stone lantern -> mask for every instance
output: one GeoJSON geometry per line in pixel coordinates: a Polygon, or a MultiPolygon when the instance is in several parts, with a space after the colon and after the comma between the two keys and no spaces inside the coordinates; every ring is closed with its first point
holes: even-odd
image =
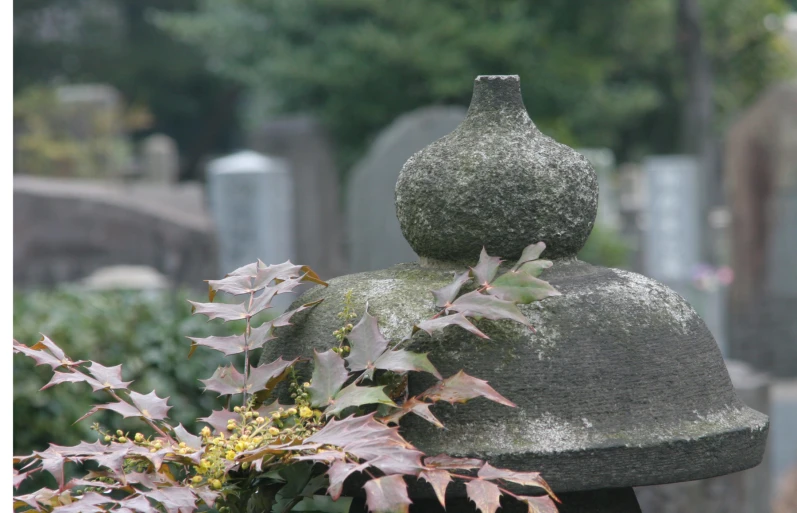
{"type": "MultiPolygon", "coordinates": [[[[633,487],[701,479],[739,471],[758,465],[763,456],[768,429],[768,417],[747,407],[737,398],[717,345],[701,319],[684,299],[658,282],[632,272],[596,267],[575,258],[591,232],[596,214],[598,187],[594,170],[582,155],[542,134],[528,116],[521,97],[519,76],[478,76],[467,117],[458,128],[408,159],[396,185],[396,208],[402,231],[421,261],[332,279],[328,288],[313,288],[300,297],[301,304],[323,298],[317,307],[294,317],[295,325],[284,329],[263,356],[263,362],[332,348],[345,295],[350,289],[359,314],[368,306],[387,338],[403,338],[411,326],[436,314],[430,291],[450,283],[453,273],[477,262],[481,248],[513,263],[526,245],[542,240],[548,246],[543,256],[555,262],[542,276],[563,294],[520,307],[537,331],[510,321],[481,321],[478,326],[491,337],[485,341],[464,330],[450,328],[433,338],[418,331],[411,349],[425,352],[444,377],[461,370],[484,380],[518,406],[512,409],[486,400],[462,405],[437,404],[434,411],[447,428],[441,429],[411,416],[402,419],[402,434],[427,454],[484,458],[497,467],[540,472],[562,499],[561,512],[639,512],[633,487]]],[[[410,488],[414,512],[441,511],[430,488],[421,483],[410,488]]],[[[447,502],[449,512],[476,511],[461,489],[450,487],[447,502]]],[[[425,377],[412,375],[408,385],[411,395],[430,386],[425,377]]],[[[508,502],[502,511],[514,511],[508,502]]]]}

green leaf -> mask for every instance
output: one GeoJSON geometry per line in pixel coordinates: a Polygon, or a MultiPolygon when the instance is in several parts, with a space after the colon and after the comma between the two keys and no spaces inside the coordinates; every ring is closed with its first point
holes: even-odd
{"type": "Polygon", "coordinates": [[[290,510],[294,512],[321,513],[349,513],[353,499],[350,497],[346,497],[335,499],[329,496],[319,495],[315,495],[312,497],[306,497],[290,510]]]}
{"type": "Polygon", "coordinates": [[[383,354],[387,347],[388,341],[381,333],[378,326],[377,318],[369,314],[366,305],[366,310],[363,316],[360,320],[353,328],[347,337],[350,343],[351,351],[346,358],[350,370],[354,372],[364,370],[372,370],[374,362],[383,354]]]}
{"type": "Polygon", "coordinates": [[[370,480],[364,486],[366,494],[366,503],[368,508],[371,513],[408,513],[410,504],[412,503],[408,496],[406,483],[401,475],[392,475],[370,480]]]}
{"type": "Polygon", "coordinates": [[[397,372],[422,371],[430,373],[439,379],[443,379],[438,372],[428,359],[427,353],[418,353],[402,350],[393,351],[392,350],[384,352],[372,365],[377,369],[387,370],[397,372]]]}
{"type": "Polygon", "coordinates": [[[323,407],[330,403],[348,378],[348,372],[345,367],[344,360],[337,354],[331,350],[321,353],[314,350],[314,368],[311,381],[311,385],[308,389],[312,407],[323,407]]]}
{"type": "Polygon", "coordinates": [[[483,397],[507,406],[515,407],[516,405],[498,393],[483,380],[475,378],[466,374],[461,369],[457,374],[437,383],[419,395],[419,399],[427,398],[436,401],[440,400],[448,402],[452,404],[457,403],[464,403],[474,398],[483,397]]]}
{"type": "Polygon", "coordinates": [[[499,257],[489,257],[484,247],[481,250],[480,258],[478,264],[471,269],[479,287],[487,285],[492,281],[495,276],[502,261],[499,257]]]}
{"type": "Polygon", "coordinates": [[[545,270],[553,266],[553,262],[548,260],[536,260],[523,264],[516,272],[522,272],[528,274],[532,276],[537,277],[545,270]]]}
{"type": "Polygon", "coordinates": [[[436,290],[432,291],[435,301],[435,306],[439,308],[445,308],[456,298],[462,286],[470,280],[470,272],[463,272],[463,273],[456,275],[452,283],[436,290]]]}
{"type": "Polygon", "coordinates": [[[466,318],[464,314],[460,313],[444,316],[423,321],[413,327],[413,334],[420,330],[424,331],[431,335],[438,331],[440,331],[451,325],[456,325],[461,327],[483,339],[489,339],[489,337],[482,332],[466,318]]]}
{"type": "Polygon", "coordinates": [[[546,246],[544,242],[541,241],[537,243],[529,245],[524,249],[520,258],[511,270],[516,271],[525,263],[537,260],[544,250],[545,250],[546,246]]]}
{"type": "Polygon", "coordinates": [[[473,501],[476,505],[477,509],[483,513],[494,513],[500,506],[500,500],[501,492],[498,486],[488,481],[480,479],[477,479],[466,482],[466,491],[469,499],[473,501]]]}
{"type": "Polygon", "coordinates": [[[335,415],[350,407],[360,406],[366,404],[385,404],[395,406],[395,404],[384,392],[382,387],[360,387],[353,383],[339,391],[331,402],[330,407],[325,410],[325,415],[335,415]]]}
{"type": "Polygon", "coordinates": [[[547,282],[534,277],[523,272],[519,272],[509,271],[496,279],[486,290],[487,293],[501,299],[515,303],[526,304],[549,297],[561,295],[554,287],[547,282]]]}
{"type": "Polygon", "coordinates": [[[473,291],[458,298],[447,310],[459,312],[466,316],[471,317],[487,318],[492,320],[509,319],[514,320],[533,329],[528,320],[513,302],[500,299],[495,296],[482,294],[477,291],[473,291]]]}

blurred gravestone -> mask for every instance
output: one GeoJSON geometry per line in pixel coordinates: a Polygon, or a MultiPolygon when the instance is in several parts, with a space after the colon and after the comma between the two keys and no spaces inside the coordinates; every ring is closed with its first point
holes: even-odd
{"type": "Polygon", "coordinates": [[[154,268],[147,266],[116,265],[102,268],[97,270],[81,281],[81,285],[88,290],[156,290],[169,288],[170,284],[168,279],[154,268]]]}
{"type": "MultiPolygon", "coordinates": [[[[770,493],[771,489],[770,472],[770,444],[761,463],[756,467],[747,470],[709,479],[688,482],[635,488],[635,491],[643,513],[765,513],[770,512],[770,493]]],[[[766,376],[758,373],[742,362],[728,361],[727,366],[736,394],[746,405],[763,413],[770,414],[770,403],[769,382],[766,376]]]]}
{"type": "MultiPolygon", "coordinates": [[[[209,204],[216,227],[219,244],[219,278],[244,265],[260,260],[269,265],[295,259],[294,250],[293,214],[294,210],[292,177],[286,163],[282,160],[265,156],[253,151],[242,151],[213,161],[208,164],[207,173],[209,204]]],[[[274,303],[276,307],[281,309],[290,305],[290,295],[279,296],[274,303]]]]}
{"type": "Polygon", "coordinates": [[[340,198],[339,178],[334,163],[333,153],[327,136],[317,121],[307,115],[274,120],[261,125],[251,139],[251,147],[258,151],[285,159],[289,164],[294,187],[294,212],[295,258],[297,263],[311,266],[322,278],[327,279],[343,274],[348,270],[343,250],[343,222],[340,198]]]}
{"type": "Polygon", "coordinates": [[[118,177],[126,172],[130,165],[130,144],[124,132],[123,108],[120,94],[113,87],[102,84],[79,84],[58,87],[54,90],[32,88],[15,97],[14,111],[15,133],[15,173],[77,177],[118,177]]]}
{"type": "Polygon", "coordinates": [[[401,116],[379,134],[365,156],[354,168],[349,176],[346,194],[347,218],[347,230],[351,271],[357,272],[381,269],[399,263],[416,261],[418,258],[402,235],[395,212],[395,187],[399,172],[408,158],[431,143],[453,131],[463,120],[467,110],[461,107],[434,106],[422,108],[401,116]]]}
{"type": "Polygon", "coordinates": [[[179,156],[176,143],[172,138],[164,134],[153,134],[141,141],[140,164],[142,173],[145,180],[155,183],[170,184],[177,182],[179,177],[179,156]]]}
{"type": "Polygon", "coordinates": [[[614,154],[609,148],[582,148],[576,150],[589,160],[597,174],[599,187],[599,202],[596,223],[613,230],[619,230],[621,225],[618,204],[618,188],[615,169],[615,159],[614,154]]]}
{"type": "Polygon", "coordinates": [[[730,196],[729,200],[732,216],[732,262],[736,277],[731,290],[731,324],[730,355],[778,377],[797,378],[797,249],[797,81],[774,86],[764,93],[761,98],[738,119],[729,132],[726,144],[725,169],[730,196]]]}

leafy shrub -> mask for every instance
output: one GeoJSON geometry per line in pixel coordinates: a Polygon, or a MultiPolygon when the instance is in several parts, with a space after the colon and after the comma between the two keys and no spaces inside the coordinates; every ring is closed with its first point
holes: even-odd
{"type": "Polygon", "coordinates": [[[90,511],[185,512],[216,506],[220,512],[258,511],[280,513],[293,511],[348,512],[352,499],[341,496],[346,479],[357,472],[367,474],[364,490],[368,509],[375,513],[407,513],[410,502],[405,476],[427,481],[444,507],[447,487],[454,480],[464,481],[467,495],[482,513],[494,513],[502,495],[526,505],[530,513],[554,513],[556,496],[539,473],[498,469],[479,459],[424,455],[390,426],[411,413],[439,427],[444,427],[430,409],[436,402],[462,403],[480,397],[511,407],[515,405],[485,382],[461,371],[444,379],[425,355],[401,348],[418,330],[433,335],[454,325],[487,340],[470,319],[510,319],[533,328],[517,306],[560,294],[550,284],[536,277],[553,263],[539,259],[544,243],[528,246],[515,266],[499,274],[501,260],[482,251],[478,265],[456,276],[451,284],[433,292],[437,314],[408,328],[406,338],[390,341],[382,335],[376,318],[365,311],[356,325],[350,323],[358,316],[348,301],[340,315],[342,326],[330,334],[339,342],[333,349],[312,355],[312,380],[299,384],[295,366],[310,356],[258,365],[250,365],[250,352],[273,340],[275,327],[288,325],[292,316],[321,302],[309,303],[253,326],[252,319],[268,312],[275,295],[292,291],[306,281],[327,286],[310,268],[289,263],[267,266],[260,261],[240,268],[223,279],[210,281],[210,303],[191,302],[195,313],[226,322],[245,323],[239,335],[192,337],[193,347],[207,347],[229,356],[244,355],[243,373],[234,363],[218,367],[204,383],[205,389],[226,397],[226,406],[199,420],[207,424],[195,436],[182,425],[166,421],[171,407],[165,397],[133,391],[122,377],[122,366],[104,366],[95,361],[73,360],[47,335],[31,347],[14,341],[14,350],[55,371],[44,389],[60,383],[88,383],[93,390],[108,394],[113,401],[94,405],[79,420],[108,411],[145,422],[150,434],[108,429],[94,423],[101,440],[68,447],[51,444],[47,450],[15,458],[14,487],[44,469],[55,479],[57,486],[14,497],[14,510],[65,513],[90,511]],[[410,371],[432,374],[438,381],[422,393],[408,398],[402,383],[410,371]],[[65,475],[66,463],[88,461],[100,466],[81,479],[65,475]],[[282,381],[289,383],[291,403],[266,402],[282,381]],[[507,482],[539,488],[546,495],[534,496],[517,495],[505,488],[507,482]],[[242,302],[212,302],[218,292],[244,297],[242,302]],[[475,290],[461,294],[462,287],[471,281],[475,290]]]}

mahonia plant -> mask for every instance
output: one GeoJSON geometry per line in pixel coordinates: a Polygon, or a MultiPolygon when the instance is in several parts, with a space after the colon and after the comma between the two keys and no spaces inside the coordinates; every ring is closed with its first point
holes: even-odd
{"type": "Polygon", "coordinates": [[[94,406],[81,420],[100,410],[112,410],[125,417],[139,418],[149,429],[138,432],[108,431],[96,424],[99,440],[68,447],[51,444],[47,450],[15,458],[14,488],[32,474],[45,470],[55,478],[57,487],[14,497],[14,511],[56,512],[185,513],[215,508],[221,513],[242,511],[284,513],[292,511],[348,512],[353,498],[342,496],[344,483],[351,474],[362,473],[367,507],[372,513],[408,512],[410,503],[405,477],[427,481],[444,507],[447,487],[454,479],[464,481],[467,495],[482,513],[495,513],[502,494],[526,504],[531,513],[555,513],[557,497],[539,473],[498,469],[479,459],[426,455],[404,439],[395,425],[409,412],[443,428],[430,409],[436,402],[461,403],[480,397],[511,407],[516,406],[483,381],[462,371],[443,379],[426,355],[399,348],[420,329],[432,335],[454,324],[487,340],[471,319],[512,319],[533,329],[517,305],[560,294],[538,275],[552,263],[538,258],[546,246],[542,242],[526,247],[520,260],[506,272],[497,277],[501,260],[482,251],[478,265],[456,276],[451,284],[433,292],[437,315],[410,328],[407,338],[391,343],[381,333],[376,318],[366,310],[357,324],[350,291],[340,316],[342,327],[333,333],[338,345],[311,358],[281,359],[257,366],[250,363],[250,352],[275,339],[274,328],[289,325],[293,315],[318,303],[307,303],[253,327],[252,319],[270,308],[273,298],[306,282],[327,286],[310,268],[289,263],[266,265],[260,261],[241,267],[220,280],[209,280],[209,303],[192,302],[195,313],[226,322],[244,320],[246,324],[243,334],[192,339],[191,353],[201,345],[228,355],[245,354],[243,373],[232,364],[218,368],[210,378],[202,380],[206,389],[227,397],[227,406],[199,420],[207,424],[197,435],[167,421],[168,399],[133,391],[122,377],[122,366],[107,367],[92,361],[72,360],[48,337],[29,347],[14,340],[14,349],[55,370],[45,389],[64,382],[85,382],[95,391],[105,391],[113,401],[94,406]],[[385,382],[400,382],[410,372],[426,372],[439,381],[418,395],[387,394],[385,382]],[[65,479],[65,464],[92,461],[98,468],[79,478],[65,479]],[[266,403],[277,384],[286,381],[292,404],[266,403]],[[541,489],[543,495],[518,495],[505,488],[507,482],[541,489]],[[299,383],[296,364],[312,360],[313,367],[311,381],[299,383]],[[212,302],[217,291],[245,298],[241,303],[212,302]],[[460,295],[461,288],[471,282],[473,290],[460,295]]]}

